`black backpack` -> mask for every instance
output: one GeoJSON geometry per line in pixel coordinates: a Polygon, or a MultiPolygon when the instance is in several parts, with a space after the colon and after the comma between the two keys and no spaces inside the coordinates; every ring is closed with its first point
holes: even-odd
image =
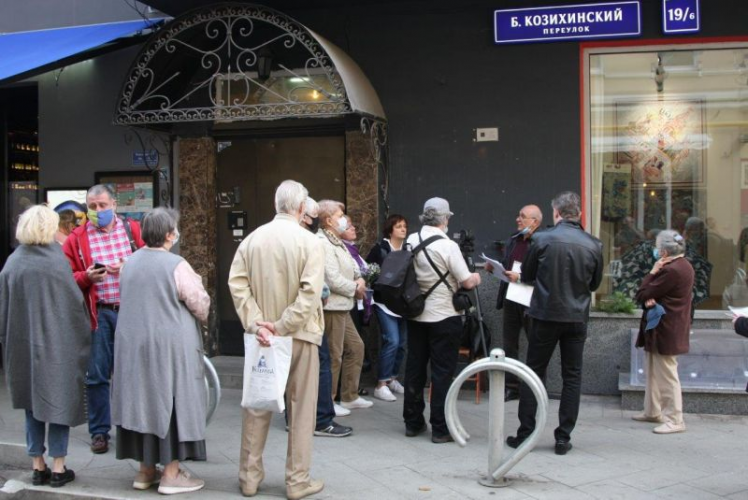
{"type": "Polygon", "coordinates": [[[443,282],[447,275],[443,276],[425,293],[421,292],[416,276],[414,261],[417,254],[433,242],[445,236],[435,235],[423,241],[411,251],[407,245],[400,251],[394,251],[389,253],[382,263],[380,276],[373,285],[375,301],[384,305],[392,312],[406,318],[414,318],[422,313],[425,305],[425,300],[439,284],[443,282]]]}

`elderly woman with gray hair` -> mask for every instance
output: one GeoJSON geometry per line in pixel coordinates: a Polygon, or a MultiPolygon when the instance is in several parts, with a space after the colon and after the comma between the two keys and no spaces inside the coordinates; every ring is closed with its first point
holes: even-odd
{"type": "Polygon", "coordinates": [[[32,484],[36,485],[49,484],[53,487],[59,487],[75,479],[75,473],[64,466],[69,438],[69,428],[86,422],[83,391],[90,344],[90,323],[83,297],[71,274],[69,266],[55,239],[60,217],[51,209],[42,205],[29,208],[21,215],[16,230],[16,237],[20,244],[7,260],[0,276],[0,343],[3,348],[5,372],[13,408],[25,410],[27,452],[33,462],[32,484]],[[44,461],[46,432],[49,455],[54,459],[51,471],[44,461]]]}
{"type": "Polygon", "coordinates": [[[205,460],[206,395],[203,378],[203,349],[199,323],[207,323],[210,301],[200,277],[183,258],[170,252],[179,237],[177,211],[158,207],[143,220],[142,234],[146,246],[128,259],[121,273],[121,304],[116,333],[112,395],[112,422],[117,425],[117,459],[135,459],[141,463],[132,487],[141,491],[160,481],[155,464],[165,465],[158,490],[162,494],[184,493],[202,489],[204,482],[179,469],[179,462],[186,460],[205,460]]]}
{"type": "Polygon", "coordinates": [[[633,420],[662,424],[652,429],[655,434],[667,434],[684,432],[686,428],[683,418],[681,387],[677,369],[677,355],[688,353],[694,274],[692,266],[684,257],[686,240],[674,230],[665,230],[658,234],[653,254],[657,260],[649,274],[644,278],[636,295],[636,300],[642,304],[644,311],[636,344],[637,347],[644,347],[646,354],[647,375],[643,413],[632,416],[633,420]]]}

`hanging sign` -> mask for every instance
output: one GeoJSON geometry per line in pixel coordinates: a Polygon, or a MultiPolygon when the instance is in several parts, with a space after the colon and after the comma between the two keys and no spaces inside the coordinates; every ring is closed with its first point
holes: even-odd
{"type": "Polygon", "coordinates": [[[542,42],[564,41],[597,38],[616,38],[641,36],[641,16],[640,1],[633,1],[516,9],[494,10],[495,44],[542,42]]]}
{"type": "Polygon", "coordinates": [[[159,163],[159,154],[157,150],[140,150],[132,152],[131,166],[137,166],[153,168],[157,167],[159,163]]]}
{"type": "Polygon", "coordinates": [[[663,30],[665,34],[696,33],[700,31],[700,17],[699,0],[662,0],[663,10],[663,30]]]}

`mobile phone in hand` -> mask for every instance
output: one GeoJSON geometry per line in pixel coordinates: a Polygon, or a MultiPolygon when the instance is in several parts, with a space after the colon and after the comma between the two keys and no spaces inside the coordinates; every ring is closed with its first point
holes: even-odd
{"type": "Polygon", "coordinates": [[[94,269],[97,270],[105,269],[106,267],[106,265],[101,263],[94,263],[94,269]]]}

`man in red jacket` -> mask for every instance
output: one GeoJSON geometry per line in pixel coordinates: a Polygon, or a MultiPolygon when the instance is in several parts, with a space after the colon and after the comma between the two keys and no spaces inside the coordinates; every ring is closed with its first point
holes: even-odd
{"type": "Polygon", "coordinates": [[[114,339],[120,300],[119,285],[119,272],[122,265],[134,250],[145,245],[138,222],[124,220],[116,216],[116,199],[112,190],[106,185],[95,185],[87,192],[88,222],[71,233],[63,246],[63,251],[72,268],[75,280],[85,296],[93,330],[90,356],[86,381],[88,401],[89,431],[92,437],[91,451],[98,454],[108,451],[110,425],[110,379],[113,365],[114,339]]]}

